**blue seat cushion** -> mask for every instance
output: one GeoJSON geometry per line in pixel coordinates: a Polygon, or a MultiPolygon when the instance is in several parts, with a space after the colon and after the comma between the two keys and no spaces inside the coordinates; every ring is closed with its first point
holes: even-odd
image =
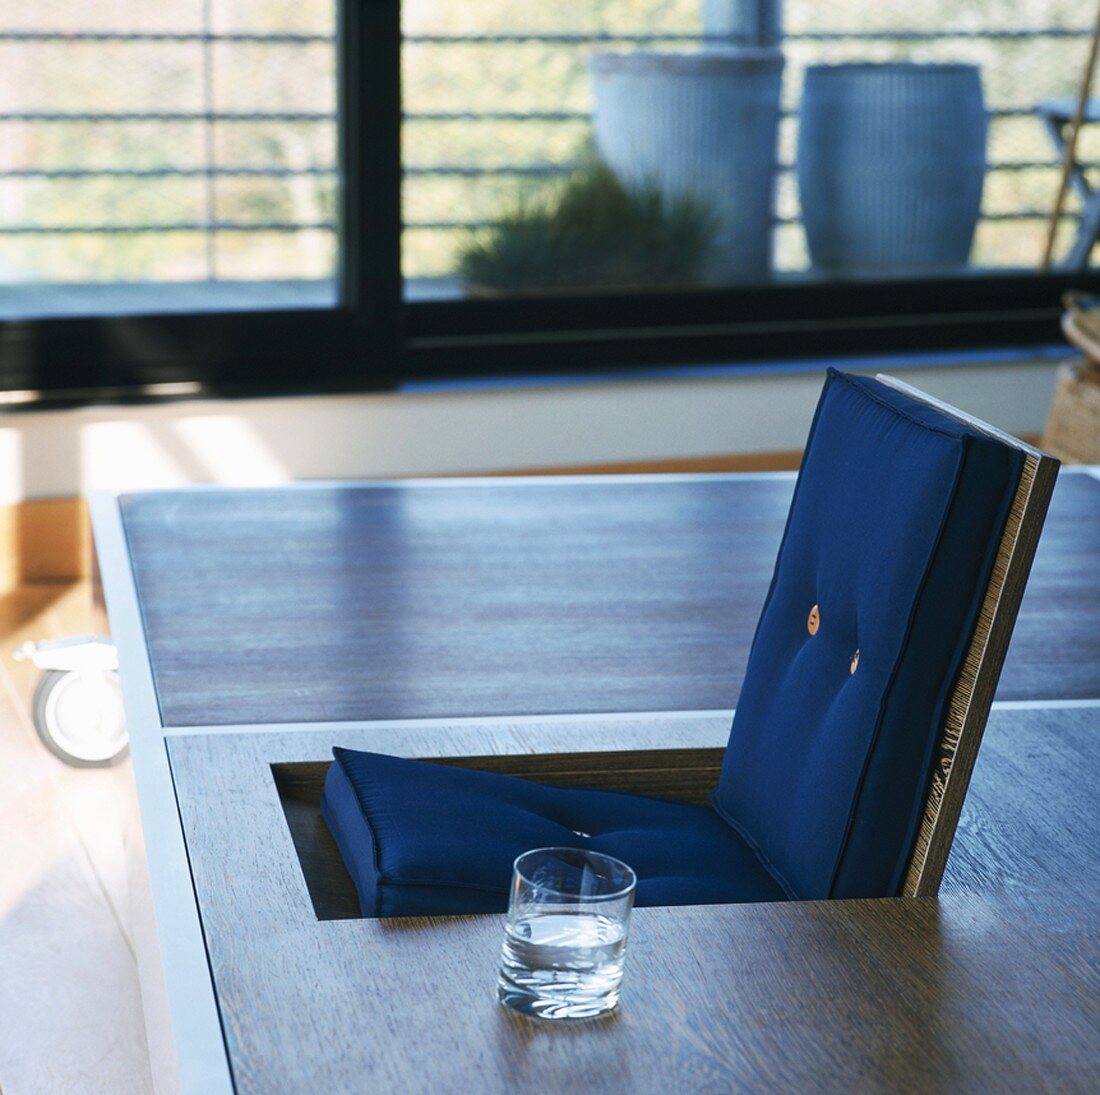
{"type": "Polygon", "coordinates": [[[752,648],[713,805],[756,851],[791,898],[876,897],[900,893],[931,778],[931,769],[953,685],[960,675],[1024,460],[1020,451],[876,381],[830,371],[814,421],[772,580],[752,648]]]}
{"type": "Polygon", "coordinates": [[[320,806],[356,887],[364,917],[387,917],[500,912],[506,910],[513,862],[523,851],[546,846],[583,847],[614,856],[633,866],[638,878],[636,903],[641,906],[747,902],[783,900],[785,895],[741,837],[708,808],[615,792],[555,788],[508,776],[335,747],[320,806]]]}

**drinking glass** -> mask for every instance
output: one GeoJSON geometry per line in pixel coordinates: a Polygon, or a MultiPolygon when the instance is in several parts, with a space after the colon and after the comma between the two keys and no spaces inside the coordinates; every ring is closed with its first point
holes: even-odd
{"type": "Polygon", "coordinates": [[[581,848],[541,848],[523,853],[515,861],[498,986],[499,1002],[521,1013],[549,1019],[590,1018],[611,1010],[618,1003],[629,920],[637,879],[631,867],[611,857],[581,848]]]}

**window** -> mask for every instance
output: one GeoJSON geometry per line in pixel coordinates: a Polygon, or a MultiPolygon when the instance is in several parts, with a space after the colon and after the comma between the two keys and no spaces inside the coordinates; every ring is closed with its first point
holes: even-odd
{"type": "MultiPolygon", "coordinates": [[[[405,224],[403,254],[406,294],[411,300],[526,289],[664,284],[670,279],[708,285],[835,279],[965,275],[994,271],[1035,272],[1043,255],[1049,209],[1058,184],[1059,158],[1041,110],[1075,95],[1089,34],[1079,9],[1056,0],[987,0],[963,5],[947,0],[595,0],[546,5],[535,0],[498,0],[472,5],[455,0],[406,0],[403,19],[405,224]],[[651,181],[667,198],[696,197],[696,219],[681,209],[680,235],[633,267],[563,246],[561,271],[550,253],[538,254],[537,220],[559,211],[558,230],[570,234],[569,200],[614,202],[591,176],[593,155],[610,163],[616,175],[640,187],[651,181]],[[721,54],[722,46],[744,41],[771,46],[771,52],[721,54]],[[464,271],[499,278],[499,284],[478,285],[464,271]]],[[[592,248],[630,248],[610,229],[592,234],[592,248]]],[[[1065,217],[1058,249],[1068,250],[1076,219],[1065,217]]],[[[1100,133],[1085,132],[1085,155],[1100,151],[1100,133]]]]}
{"type": "Polygon", "coordinates": [[[336,64],[334,0],[189,0],[157,4],[120,0],[94,4],[49,0],[39,5],[0,4],[0,284],[6,317],[26,317],[328,306],[335,304],[336,64]]]}
{"type": "Polygon", "coordinates": [[[1053,341],[1062,288],[1098,286],[1079,227],[1100,151],[1100,125],[1086,126],[1049,273],[1040,268],[1060,167],[1059,140],[1083,70],[1090,32],[1077,9],[1059,0],[821,0],[481,0],[199,0],[0,3],[0,387],[80,398],[153,394],[184,382],[224,392],[385,387],[405,378],[576,369],[1053,341]]]}

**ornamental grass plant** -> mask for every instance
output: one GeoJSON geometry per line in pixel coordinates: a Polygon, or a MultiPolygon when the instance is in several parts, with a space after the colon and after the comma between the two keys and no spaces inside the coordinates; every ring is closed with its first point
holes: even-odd
{"type": "Polygon", "coordinates": [[[519,200],[490,227],[472,236],[459,253],[459,272],[471,290],[510,291],[611,287],[620,288],[695,284],[702,281],[712,245],[715,218],[707,206],[694,197],[666,197],[654,186],[626,189],[606,165],[597,161],[571,174],[561,185],[529,198],[519,200]]]}

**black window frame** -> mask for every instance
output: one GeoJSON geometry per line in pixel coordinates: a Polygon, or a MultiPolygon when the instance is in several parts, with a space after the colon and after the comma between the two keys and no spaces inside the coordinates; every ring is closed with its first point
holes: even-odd
{"type": "Polygon", "coordinates": [[[1060,341],[1061,294],[1069,288],[1100,293],[1100,270],[1041,273],[986,272],[931,279],[902,278],[879,282],[798,280],[701,290],[605,291],[427,301],[404,300],[401,264],[401,0],[338,0],[338,303],[332,308],[8,320],[0,323],[0,390],[28,390],[44,400],[72,403],[157,398],[164,385],[190,385],[211,396],[386,390],[409,381],[505,375],[604,372],[650,365],[702,364],[1048,345],[1060,341]]]}

